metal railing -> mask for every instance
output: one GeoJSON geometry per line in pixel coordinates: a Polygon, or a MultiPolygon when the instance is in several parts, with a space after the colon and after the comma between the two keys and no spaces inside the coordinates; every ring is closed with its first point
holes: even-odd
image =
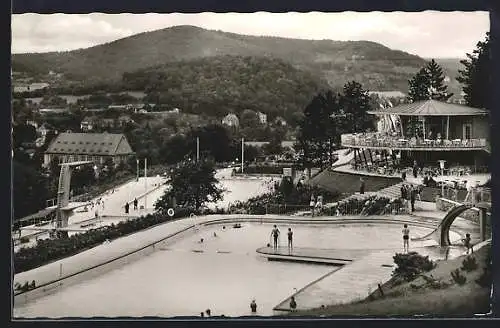
{"type": "Polygon", "coordinates": [[[402,148],[434,148],[438,149],[449,148],[468,148],[487,149],[488,143],[486,139],[456,139],[452,140],[436,139],[422,139],[413,137],[409,139],[399,136],[392,136],[380,133],[362,133],[360,134],[345,134],[341,135],[341,145],[347,147],[353,147],[357,146],[366,147],[402,148]]]}

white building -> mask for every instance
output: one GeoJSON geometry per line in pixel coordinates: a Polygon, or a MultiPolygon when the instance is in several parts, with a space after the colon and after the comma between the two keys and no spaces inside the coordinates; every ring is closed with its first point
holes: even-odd
{"type": "Polygon", "coordinates": [[[258,117],[261,124],[266,124],[267,122],[267,115],[261,112],[258,112],[258,117]]]}
{"type": "Polygon", "coordinates": [[[234,114],[230,113],[223,118],[222,123],[223,124],[232,127],[238,127],[239,125],[239,121],[238,117],[234,114]]]}

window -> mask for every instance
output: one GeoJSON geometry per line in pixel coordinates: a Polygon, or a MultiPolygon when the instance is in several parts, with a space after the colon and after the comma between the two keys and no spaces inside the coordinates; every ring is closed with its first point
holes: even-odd
{"type": "Polygon", "coordinates": [[[463,125],[463,139],[468,140],[472,138],[472,124],[468,123],[464,124],[463,125]]]}

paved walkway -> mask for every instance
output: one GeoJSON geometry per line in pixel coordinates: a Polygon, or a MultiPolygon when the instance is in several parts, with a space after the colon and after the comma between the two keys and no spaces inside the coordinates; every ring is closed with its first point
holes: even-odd
{"type": "MultiPolygon", "coordinates": [[[[290,311],[290,298],[294,295],[297,305],[297,310],[304,310],[318,308],[323,305],[344,304],[364,299],[370,295],[374,290],[378,288],[378,284],[382,285],[391,278],[394,265],[393,257],[396,251],[392,250],[382,250],[380,251],[369,252],[365,256],[354,260],[353,262],[333,271],[316,281],[305,287],[279,304],[273,309],[276,311],[290,311]]],[[[423,255],[428,257],[434,261],[457,257],[463,254],[465,249],[462,247],[452,247],[445,249],[438,247],[421,247],[414,250],[423,255]]]]}

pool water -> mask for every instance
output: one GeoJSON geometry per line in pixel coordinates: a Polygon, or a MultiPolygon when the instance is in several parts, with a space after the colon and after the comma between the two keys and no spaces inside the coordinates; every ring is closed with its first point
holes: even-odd
{"type": "MultiPolygon", "coordinates": [[[[240,229],[219,225],[200,228],[197,233],[173,242],[166,242],[158,247],[158,251],[137,261],[94,278],[74,285],[15,308],[13,313],[17,317],[84,317],[103,316],[107,317],[128,316],[136,317],[147,316],[171,317],[176,316],[199,316],[200,312],[211,309],[213,315],[239,316],[250,315],[249,305],[252,299],[256,299],[259,315],[273,315],[272,308],[299,289],[335,269],[330,266],[268,261],[254,252],[258,248],[264,246],[269,242],[272,225],[243,222],[240,229]]],[[[289,226],[294,232],[294,246],[339,249],[389,249],[402,251],[401,224],[350,224],[346,225],[277,225],[283,236],[279,243],[285,245],[285,233],[289,226]]],[[[423,236],[433,230],[426,228],[410,226],[412,237],[423,236]]],[[[424,243],[411,243],[410,247],[422,247],[424,243]]]]}

